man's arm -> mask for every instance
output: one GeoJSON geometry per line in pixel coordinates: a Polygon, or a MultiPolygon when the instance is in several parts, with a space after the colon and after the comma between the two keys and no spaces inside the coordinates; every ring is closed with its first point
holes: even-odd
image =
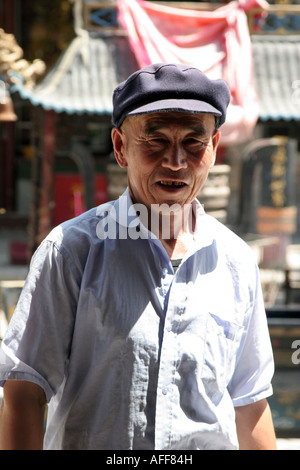
{"type": "Polygon", "coordinates": [[[44,421],[46,402],[45,394],[42,388],[35,384],[30,382],[15,380],[8,380],[4,386],[4,394],[0,414],[0,450],[40,450],[43,448],[44,426],[44,421]]]}
{"type": "Polygon", "coordinates": [[[276,438],[272,420],[271,412],[267,400],[264,399],[252,404],[235,408],[237,432],[239,442],[240,450],[276,450],[276,438]]]}

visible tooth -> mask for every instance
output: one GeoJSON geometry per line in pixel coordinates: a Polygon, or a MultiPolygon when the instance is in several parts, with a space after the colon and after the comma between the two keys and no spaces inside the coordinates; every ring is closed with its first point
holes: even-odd
{"type": "Polygon", "coordinates": [[[173,181],[175,182],[167,181],[160,181],[160,184],[165,185],[172,186],[170,185],[181,186],[185,183],[179,182],[173,181]]]}

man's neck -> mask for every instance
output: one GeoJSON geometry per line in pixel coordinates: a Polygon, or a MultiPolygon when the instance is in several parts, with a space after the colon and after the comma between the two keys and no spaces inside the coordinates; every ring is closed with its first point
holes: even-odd
{"type": "Polygon", "coordinates": [[[185,255],[190,247],[190,243],[193,238],[193,234],[182,234],[182,236],[179,236],[177,239],[169,240],[162,239],[160,240],[166,251],[170,259],[182,259],[185,255]]]}
{"type": "MultiPolygon", "coordinates": [[[[177,204],[160,204],[162,205],[154,204],[144,212],[143,210],[139,215],[141,222],[160,240],[166,251],[170,259],[182,259],[185,255],[189,248],[190,244],[193,239],[194,235],[196,221],[192,203],[181,206],[177,204]]],[[[133,204],[136,203],[132,194],[131,197],[133,204]]]]}
{"type": "Polygon", "coordinates": [[[172,212],[172,210],[167,210],[159,214],[151,211],[150,225],[150,229],[159,239],[166,250],[170,259],[179,259],[183,258],[187,251],[193,238],[193,234],[195,225],[195,220],[193,212],[192,204],[186,205],[180,210],[172,212]]]}

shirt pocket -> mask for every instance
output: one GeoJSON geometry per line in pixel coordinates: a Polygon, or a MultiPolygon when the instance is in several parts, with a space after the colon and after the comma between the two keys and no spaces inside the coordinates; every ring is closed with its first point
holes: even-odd
{"type": "Polygon", "coordinates": [[[233,374],[235,366],[237,353],[244,328],[240,325],[233,322],[228,321],[213,313],[208,312],[205,341],[204,354],[204,358],[202,370],[202,379],[207,389],[207,393],[213,398],[223,394],[233,374]]]}

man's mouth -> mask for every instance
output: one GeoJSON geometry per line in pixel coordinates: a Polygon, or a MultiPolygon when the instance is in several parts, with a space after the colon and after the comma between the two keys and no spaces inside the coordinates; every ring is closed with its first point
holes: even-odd
{"type": "Polygon", "coordinates": [[[168,181],[162,180],[158,182],[159,185],[163,187],[170,188],[177,188],[185,186],[185,183],[181,181],[168,181]]]}

